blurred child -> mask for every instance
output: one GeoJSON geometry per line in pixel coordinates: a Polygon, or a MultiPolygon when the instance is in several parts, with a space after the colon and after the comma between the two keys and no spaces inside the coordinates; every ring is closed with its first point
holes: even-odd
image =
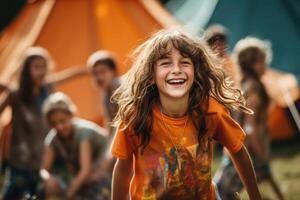
{"type": "Polygon", "coordinates": [[[40,172],[41,176],[44,181],[45,189],[47,197],[54,196],[58,196],[70,199],[110,199],[105,195],[109,195],[109,191],[102,191],[100,185],[100,179],[94,179],[93,174],[100,164],[102,156],[105,151],[107,143],[107,133],[105,129],[99,127],[94,123],[77,118],[74,118],[75,106],[69,98],[62,93],[58,92],[49,96],[49,97],[45,102],[43,108],[43,112],[52,128],[46,138],[46,144],[41,171],[40,172]],[[54,165],[61,165],[55,170],[54,165]]]}
{"type": "MultiPolygon", "coordinates": [[[[98,87],[101,91],[103,95],[102,102],[102,106],[104,110],[105,127],[109,132],[109,136],[110,142],[115,134],[116,129],[110,125],[115,116],[117,112],[118,108],[117,104],[111,101],[111,97],[116,88],[120,85],[117,75],[117,63],[115,58],[111,52],[105,50],[101,50],[93,53],[88,59],[87,64],[93,77],[98,87]]],[[[105,159],[103,162],[103,168],[106,174],[111,178],[113,169],[116,159],[109,153],[107,153],[105,159]]],[[[99,170],[97,174],[103,173],[103,169],[101,173],[99,170]]],[[[110,186],[108,189],[110,190],[110,186]]]]}
{"type": "Polygon", "coordinates": [[[228,32],[224,26],[220,25],[213,25],[209,27],[208,27],[205,32],[205,38],[207,42],[208,45],[210,46],[214,53],[216,53],[219,57],[223,59],[224,65],[224,69],[226,73],[234,82],[236,86],[239,86],[240,80],[240,72],[238,67],[233,61],[229,53],[228,52],[228,32]]]}
{"type": "Polygon", "coordinates": [[[148,199],[180,199],[184,200],[207,199],[217,199],[217,193],[211,179],[212,146],[211,141],[215,139],[224,145],[228,150],[234,162],[247,189],[250,199],[261,200],[253,169],[247,151],[243,145],[244,133],[238,124],[230,116],[227,110],[235,108],[248,112],[252,111],[244,106],[244,101],[239,90],[231,88],[229,84],[225,81],[225,77],[216,59],[202,40],[195,39],[178,30],[163,30],[153,36],[136,49],[136,58],[132,67],[126,75],[124,81],[114,94],[113,99],[118,103],[119,109],[115,121],[118,126],[118,130],[114,139],[111,150],[113,155],[118,158],[114,169],[113,180],[112,199],[117,200],[127,199],[129,191],[132,200],[148,199]]]}
{"type": "MultiPolygon", "coordinates": [[[[246,142],[245,143],[253,160],[254,167],[258,180],[259,181],[266,180],[270,183],[279,199],[283,199],[282,193],[273,178],[272,175],[269,162],[270,158],[270,140],[267,128],[267,123],[268,109],[270,104],[270,100],[264,86],[261,81],[261,78],[265,71],[270,61],[271,57],[269,49],[265,42],[258,39],[249,37],[241,40],[235,46],[233,54],[241,69],[242,75],[241,87],[246,98],[248,107],[254,111],[254,115],[248,115],[240,113],[237,118],[238,121],[247,134],[246,142]]],[[[233,199],[234,195],[234,192],[241,190],[243,186],[234,167],[226,155],[221,167],[216,177],[218,188],[221,194],[222,199],[229,200],[233,199]]]]}
{"type": "Polygon", "coordinates": [[[4,97],[0,103],[0,115],[7,106],[12,107],[12,126],[10,151],[8,157],[8,166],[3,189],[3,200],[20,199],[26,193],[33,196],[39,179],[39,170],[41,162],[43,145],[43,141],[48,130],[48,127],[41,113],[41,105],[52,90],[52,85],[72,77],[78,74],[82,73],[83,69],[71,69],[57,73],[52,76],[47,76],[51,64],[51,60],[47,51],[40,47],[30,47],[25,53],[25,57],[22,65],[19,83],[19,88],[16,90],[11,90],[9,85],[1,85],[0,90],[5,93],[4,97]]]}
{"type": "Polygon", "coordinates": [[[119,81],[117,77],[117,64],[115,58],[111,52],[104,50],[100,50],[102,51],[97,51],[92,54],[88,59],[87,64],[93,77],[98,87],[101,91],[103,93],[103,97],[102,101],[103,105],[106,124],[106,128],[110,129],[110,137],[114,134],[110,124],[115,116],[118,109],[117,104],[113,103],[110,101],[112,94],[119,85],[119,81]]]}

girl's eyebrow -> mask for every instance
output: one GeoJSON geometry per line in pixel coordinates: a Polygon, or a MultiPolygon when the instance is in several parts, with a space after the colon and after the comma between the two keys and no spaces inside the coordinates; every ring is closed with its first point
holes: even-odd
{"type": "Polygon", "coordinates": [[[182,54],[182,59],[191,59],[191,57],[187,56],[183,56],[182,54]]]}
{"type": "Polygon", "coordinates": [[[158,60],[170,58],[171,54],[169,51],[168,53],[166,53],[160,56],[158,60]]]}
{"type": "Polygon", "coordinates": [[[166,55],[161,57],[157,60],[167,59],[171,57],[166,55]]]}

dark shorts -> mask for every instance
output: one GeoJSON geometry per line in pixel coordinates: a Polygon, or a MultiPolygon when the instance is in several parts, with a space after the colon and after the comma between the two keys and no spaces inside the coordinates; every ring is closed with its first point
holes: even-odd
{"type": "Polygon", "coordinates": [[[40,180],[38,171],[31,171],[17,168],[10,166],[6,168],[6,170],[4,184],[2,192],[2,199],[4,200],[8,200],[21,199],[25,197],[25,195],[27,199],[32,199],[36,198],[38,184],[40,180]]]}

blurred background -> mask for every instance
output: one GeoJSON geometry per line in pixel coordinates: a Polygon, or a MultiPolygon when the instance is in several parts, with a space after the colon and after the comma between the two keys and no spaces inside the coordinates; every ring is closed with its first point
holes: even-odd
{"type": "MultiPolygon", "coordinates": [[[[272,141],[272,158],[271,162],[273,173],[287,199],[300,199],[300,131],[299,111],[300,105],[299,92],[300,68],[300,0],[294,0],[161,0],[21,0],[1,0],[0,8],[0,83],[15,86],[20,69],[21,58],[27,48],[33,46],[41,46],[48,50],[54,63],[53,72],[59,71],[77,66],[85,66],[88,56],[95,51],[105,49],[114,53],[119,66],[117,74],[122,75],[130,68],[130,55],[136,46],[157,30],[174,26],[182,26],[190,33],[201,36],[207,27],[214,24],[221,24],[227,28],[229,37],[228,51],[231,51],[238,40],[247,36],[253,36],[270,42],[273,53],[273,58],[269,68],[270,72],[265,86],[270,93],[273,104],[267,123],[272,141]],[[278,87],[278,79],[283,80],[278,87]],[[292,82],[288,77],[292,77],[292,82]]],[[[63,91],[71,97],[79,109],[79,116],[86,119],[99,122],[103,121],[103,106],[98,103],[101,95],[93,84],[90,76],[78,76],[57,86],[56,90],[63,91]]],[[[1,134],[5,129],[6,125],[10,123],[11,111],[9,107],[1,114],[1,134]]],[[[270,186],[262,184],[262,191],[267,199],[276,199],[270,190],[270,186]]],[[[216,156],[214,168],[218,167],[220,156],[216,156]]]]}

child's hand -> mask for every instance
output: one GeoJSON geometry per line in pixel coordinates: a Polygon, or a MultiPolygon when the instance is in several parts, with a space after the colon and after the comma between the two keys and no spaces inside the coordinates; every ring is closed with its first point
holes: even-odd
{"type": "Polygon", "coordinates": [[[48,179],[44,180],[44,185],[46,194],[50,196],[55,195],[59,193],[59,184],[55,178],[51,176],[48,179]]]}
{"type": "Polygon", "coordinates": [[[101,172],[101,174],[99,173],[92,173],[88,178],[87,182],[91,183],[99,181],[101,179],[103,175],[101,172]]]}
{"type": "Polygon", "coordinates": [[[241,198],[238,192],[236,192],[235,194],[234,192],[235,200],[241,200],[241,198]]]}

